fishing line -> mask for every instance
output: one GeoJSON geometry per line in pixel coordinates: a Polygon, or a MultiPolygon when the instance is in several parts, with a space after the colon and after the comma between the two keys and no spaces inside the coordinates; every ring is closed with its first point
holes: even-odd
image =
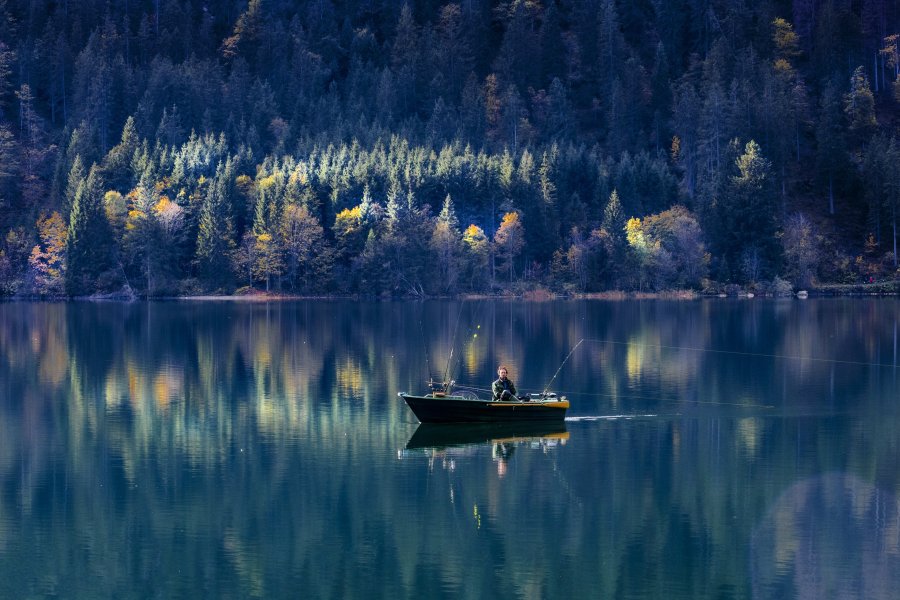
{"type": "Polygon", "coordinates": [[[681,350],[740,356],[746,356],[762,358],[772,358],[792,360],[804,360],[820,362],[851,365],[896,368],[900,365],[881,363],[809,357],[762,353],[712,349],[691,347],[636,343],[612,340],[596,339],[587,338],[583,341],[621,345],[676,350],[681,350]]]}
{"type": "MultiPolygon", "coordinates": [[[[484,307],[483,299],[479,299],[476,303],[475,308],[472,312],[474,316],[476,334],[473,334],[477,337],[477,330],[481,328],[479,322],[482,315],[480,312],[484,307]]],[[[448,381],[448,376],[454,372],[458,372],[461,367],[463,358],[462,347],[457,354],[457,358],[453,369],[448,369],[449,373],[445,373],[444,381],[448,381]]],[[[458,332],[459,331],[455,331],[454,334],[453,346],[455,347],[455,342],[458,332]]],[[[460,301],[460,316],[464,303],[460,301]]],[[[469,326],[468,331],[472,331],[472,326],[469,326]]],[[[448,368],[450,365],[450,359],[448,359],[448,368]]],[[[457,329],[459,322],[459,316],[457,322],[457,329]]],[[[452,357],[452,348],[451,350],[451,359],[452,357]]]]}
{"type": "MultiPolygon", "coordinates": [[[[668,398],[660,396],[650,396],[626,394],[600,393],[571,392],[564,391],[555,392],[560,396],[564,395],[568,397],[603,397],[633,400],[638,400],[653,401],[667,403],[679,403],[685,405],[736,406],[734,407],[761,409],[774,409],[775,405],[769,405],[757,403],[750,404],[692,400],[682,400],[675,398],[668,398]]],[[[478,392],[492,392],[491,389],[461,384],[457,384],[456,389],[478,392]]]]}
{"type": "Polygon", "coordinates": [[[568,396],[597,397],[604,397],[634,400],[643,400],[664,402],[671,403],[681,403],[685,405],[691,405],[732,406],[745,408],[774,409],[775,405],[770,405],[755,403],[750,404],[694,400],[682,400],[674,398],[668,398],[657,396],[648,396],[621,394],[603,393],[561,392],[558,394],[564,394],[568,396]]]}
{"type": "Polygon", "coordinates": [[[432,376],[432,371],[430,365],[429,355],[428,348],[428,344],[424,334],[423,320],[420,312],[419,324],[420,328],[420,333],[423,344],[426,366],[429,377],[430,379],[432,376]]]}

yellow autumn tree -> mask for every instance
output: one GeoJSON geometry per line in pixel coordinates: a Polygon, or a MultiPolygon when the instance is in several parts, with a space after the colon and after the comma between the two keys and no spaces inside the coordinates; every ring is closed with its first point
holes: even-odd
{"type": "Polygon", "coordinates": [[[266,291],[270,291],[272,278],[281,275],[284,270],[284,262],[282,252],[278,241],[270,233],[261,233],[256,235],[255,248],[255,258],[252,269],[254,278],[259,279],[265,279],[266,283],[266,291]]]}
{"type": "Polygon", "coordinates": [[[469,283],[470,289],[482,288],[487,279],[487,271],[490,255],[490,243],[484,231],[476,225],[470,224],[463,233],[463,244],[465,255],[465,273],[469,283]]]}
{"type": "Polygon", "coordinates": [[[66,256],[67,226],[58,212],[54,211],[48,215],[43,213],[36,223],[41,241],[39,245],[34,246],[29,257],[29,264],[33,272],[35,291],[41,294],[58,294],[63,291],[66,265],[66,256]]]}
{"type": "Polygon", "coordinates": [[[518,212],[509,212],[504,215],[501,224],[494,237],[495,251],[500,264],[498,270],[508,272],[510,283],[515,279],[515,260],[519,255],[524,246],[524,231],[518,212]]]}

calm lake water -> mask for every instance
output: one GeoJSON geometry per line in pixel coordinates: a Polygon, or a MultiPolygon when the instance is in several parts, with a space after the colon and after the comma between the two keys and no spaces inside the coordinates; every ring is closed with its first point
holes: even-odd
{"type": "Polygon", "coordinates": [[[897,299],[717,300],[694,301],[410,302],[309,302],[0,303],[0,597],[220,598],[275,597],[344,598],[896,598],[900,584],[900,365],[897,299]],[[421,392],[429,375],[449,371],[460,384],[487,389],[498,363],[506,363],[520,390],[541,391],[580,339],[552,386],[573,401],[567,422],[556,428],[503,431],[421,429],[396,392],[421,392]]]}

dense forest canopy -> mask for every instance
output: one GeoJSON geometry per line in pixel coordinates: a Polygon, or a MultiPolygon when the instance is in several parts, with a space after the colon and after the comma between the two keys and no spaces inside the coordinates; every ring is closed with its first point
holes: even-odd
{"type": "Polygon", "coordinates": [[[246,287],[293,293],[441,294],[548,286],[562,290],[708,288],[736,284],[774,290],[825,282],[859,283],[896,277],[900,192],[898,129],[900,1],[896,0],[457,0],[310,0],[0,0],[0,294],[85,295],[126,291],[144,295],[227,293],[246,287]]]}

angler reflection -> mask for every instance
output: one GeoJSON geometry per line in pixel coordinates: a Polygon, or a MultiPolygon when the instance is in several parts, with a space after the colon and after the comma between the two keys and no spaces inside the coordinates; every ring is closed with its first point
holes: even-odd
{"type": "Polygon", "coordinates": [[[500,478],[503,478],[506,474],[509,460],[515,450],[515,445],[507,441],[494,443],[492,451],[493,460],[497,463],[497,473],[500,478]]]}
{"type": "Polygon", "coordinates": [[[476,458],[489,455],[497,470],[497,475],[501,478],[506,476],[511,459],[518,448],[541,452],[547,454],[568,441],[569,434],[563,421],[548,423],[501,423],[479,424],[420,424],[404,448],[397,454],[401,459],[423,453],[428,456],[431,469],[439,461],[443,469],[453,471],[461,458],[476,458]]]}

